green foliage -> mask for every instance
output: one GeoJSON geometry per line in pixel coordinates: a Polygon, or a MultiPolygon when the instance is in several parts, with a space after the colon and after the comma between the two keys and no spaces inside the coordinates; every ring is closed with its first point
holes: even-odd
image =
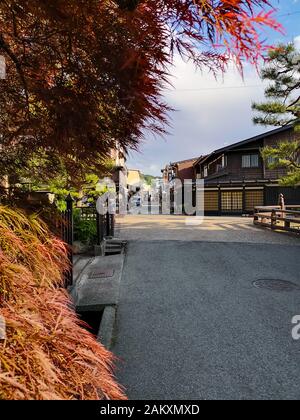
{"type": "Polygon", "coordinates": [[[299,158],[300,148],[300,141],[295,141],[293,142],[283,142],[278,145],[278,147],[265,147],[262,151],[262,157],[267,163],[270,169],[284,168],[288,168],[288,174],[280,180],[280,184],[284,186],[297,186],[300,182],[300,162],[299,158]]]}
{"type": "Polygon", "coordinates": [[[58,158],[55,168],[51,174],[48,173],[49,165],[46,159],[35,156],[28,161],[25,167],[17,168],[14,177],[9,180],[13,191],[21,191],[25,192],[38,191],[46,191],[55,195],[55,206],[61,211],[67,210],[65,201],[69,193],[72,197],[75,204],[84,197],[87,204],[94,204],[99,196],[106,192],[105,188],[99,186],[99,178],[108,175],[112,170],[114,166],[114,162],[109,159],[103,164],[103,172],[98,175],[91,172],[94,168],[86,168],[82,178],[71,178],[63,163],[58,158]]]}
{"type": "Polygon", "coordinates": [[[265,91],[267,101],[262,103],[254,103],[251,108],[258,113],[254,118],[254,123],[266,126],[283,126],[289,124],[293,124],[296,130],[300,130],[300,96],[299,92],[300,86],[300,54],[292,43],[288,45],[279,45],[279,47],[270,51],[269,56],[268,65],[261,71],[261,77],[263,81],[268,81],[271,83],[265,91]]]}
{"type": "Polygon", "coordinates": [[[81,218],[80,209],[75,209],[74,212],[74,239],[75,241],[79,241],[88,245],[91,245],[96,243],[97,235],[97,229],[96,222],[93,220],[84,220],[81,218]]]}
{"type": "MultiPolygon", "coordinates": [[[[254,118],[254,123],[266,126],[278,126],[293,125],[295,131],[300,131],[300,54],[292,43],[288,45],[279,45],[279,47],[270,51],[268,65],[262,70],[261,75],[262,80],[267,81],[271,83],[265,91],[267,101],[262,103],[254,103],[251,108],[258,113],[254,118]]],[[[281,185],[288,186],[294,186],[300,183],[300,141],[294,141],[292,142],[282,142],[276,147],[267,147],[263,149],[262,154],[263,158],[271,169],[282,168],[287,168],[287,175],[280,180],[281,185]]]]}
{"type": "Polygon", "coordinates": [[[147,185],[152,186],[153,181],[157,178],[151,175],[142,175],[142,177],[141,175],[142,179],[147,185]]]}

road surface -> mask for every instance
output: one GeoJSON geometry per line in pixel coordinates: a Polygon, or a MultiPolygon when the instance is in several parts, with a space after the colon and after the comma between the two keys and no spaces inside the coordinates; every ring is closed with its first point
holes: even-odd
{"type": "Polygon", "coordinates": [[[300,289],[288,291],[269,290],[254,287],[253,282],[262,279],[274,279],[291,281],[300,288],[300,240],[287,235],[261,230],[252,226],[250,219],[236,218],[207,218],[203,226],[195,227],[186,226],[184,218],[172,216],[130,216],[119,220],[119,235],[129,241],[118,312],[116,343],[113,350],[120,359],[118,366],[118,379],[125,387],[130,399],[300,399],[300,342],[292,339],[292,318],[300,312],[300,289]]]}

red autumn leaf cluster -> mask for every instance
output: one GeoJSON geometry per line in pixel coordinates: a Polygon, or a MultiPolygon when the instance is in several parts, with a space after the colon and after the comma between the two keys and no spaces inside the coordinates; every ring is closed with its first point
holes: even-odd
{"type": "Polygon", "coordinates": [[[72,309],[72,304],[64,287],[63,273],[67,266],[67,252],[63,242],[52,236],[45,224],[37,218],[5,207],[0,206],[0,320],[5,327],[0,338],[0,400],[66,400],[127,399],[114,377],[112,371],[114,357],[87,331],[72,309]]]}
{"type": "Polygon", "coordinates": [[[274,20],[271,8],[267,0],[77,0],[5,0],[0,3],[0,54],[5,57],[7,65],[7,79],[0,81],[0,124],[1,142],[6,151],[0,158],[0,172],[13,171],[19,166],[25,167],[30,158],[40,156],[49,166],[50,174],[61,161],[71,175],[79,174],[87,168],[100,168],[110,149],[115,147],[117,141],[125,150],[137,147],[147,129],[159,134],[165,132],[169,107],[162,98],[162,89],[166,87],[174,54],[178,53],[185,59],[192,59],[197,67],[206,67],[214,71],[224,70],[229,59],[234,57],[240,69],[244,59],[256,64],[267,46],[261,42],[260,30],[267,26],[279,30],[281,26],[274,20]]]}

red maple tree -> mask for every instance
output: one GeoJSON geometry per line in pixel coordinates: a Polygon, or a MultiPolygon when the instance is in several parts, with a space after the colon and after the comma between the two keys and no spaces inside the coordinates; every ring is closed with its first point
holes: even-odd
{"type": "Polygon", "coordinates": [[[149,129],[157,133],[164,133],[169,108],[162,98],[162,90],[168,82],[168,72],[175,53],[179,53],[183,58],[193,60],[196,66],[209,68],[214,71],[225,70],[227,62],[233,58],[241,69],[244,60],[256,63],[268,46],[261,43],[260,28],[269,27],[280,30],[280,26],[273,18],[273,11],[267,0],[115,0],[3,0],[0,5],[0,54],[4,55],[7,63],[7,79],[0,81],[0,142],[7,152],[1,154],[0,163],[3,172],[25,165],[31,157],[40,156],[49,167],[50,174],[61,161],[70,174],[80,174],[82,169],[100,167],[110,150],[118,142],[124,149],[137,148],[145,130],[149,129]]]}

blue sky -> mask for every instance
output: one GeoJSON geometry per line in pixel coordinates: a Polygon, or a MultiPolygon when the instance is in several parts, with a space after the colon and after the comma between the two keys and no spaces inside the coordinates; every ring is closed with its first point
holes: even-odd
{"type": "MultiPolygon", "coordinates": [[[[235,67],[230,67],[224,76],[220,75],[217,81],[210,75],[205,72],[196,72],[192,64],[183,63],[180,59],[176,59],[171,73],[174,90],[166,92],[165,98],[170,105],[178,111],[171,114],[171,123],[170,134],[162,138],[154,138],[151,134],[147,135],[145,141],[141,144],[139,152],[130,152],[127,164],[129,168],[141,170],[144,174],[160,175],[160,171],[168,162],[187,159],[205,154],[215,149],[251,137],[267,130],[263,127],[252,124],[252,115],[251,105],[253,101],[261,101],[264,97],[264,87],[255,69],[246,64],[244,82],[235,67]]],[[[277,15],[279,21],[284,25],[286,35],[271,32],[267,43],[290,42],[295,40],[300,50],[300,0],[273,0],[273,4],[278,10],[277,15]]]]}

